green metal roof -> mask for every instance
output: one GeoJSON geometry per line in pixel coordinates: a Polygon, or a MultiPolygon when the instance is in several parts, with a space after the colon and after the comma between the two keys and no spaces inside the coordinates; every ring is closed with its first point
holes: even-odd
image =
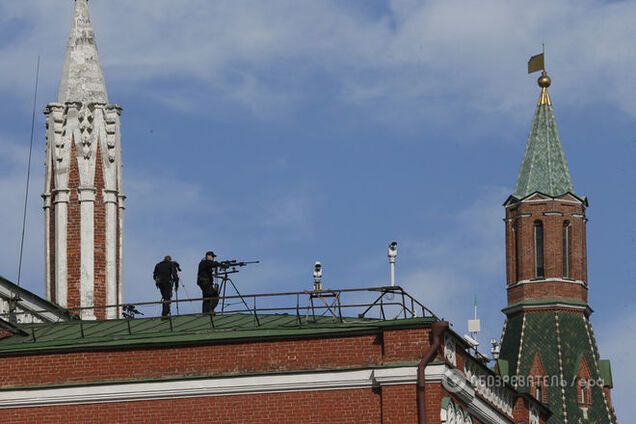
{"type": "Polygon", "coordinates": [[[547,92],[547,88],[543,88],[539,103],[536,109],[524,156],[513,195],[516,199],[522,199],[533,193],[538,192],[554,197],[562,195],[569,192],[574,194],[574,188],[560,140],[553,108],[547,92]]]}
{"type": "MultiPolygon", "coordinates": [[[[551,381],[547,388],[548,405],[554,414],[548,421],[549,424],[561,424],[567,416],[568,422],[595,423],[615,423],[614,419],[605,402],[602,387],[592,387],[592,403],[588,411],[588,420],[583,419],[583,413],[578,403],[576,378],[582,358],[588,363],[593,381],[604,375],[602,361],[598,361],[596,343],[591,330],[591,325],[582,313],[531,312],[524,315],[520,314],[508,319],[501,348],[500,358],[509,361],[511,375],[524,376],[530,375],[535,355],[539,355],[547,377],[556,377],[558,381],[551,381]],[[566,384],[563,388],[559,387],[559,376],[566,384]]],[[[524,392],[530,391],[528,385],[519,385],[518,390],[524,392]]]]}
{"type": "Polygon", "coordinates": [[[209,315],[187,315],[177,316],[170,319],[148,318],[127,320],[85,321],[76,320],[67,322],[21,325],[21,329],[29,334],[25,336],[15,335],[0,340],[0,355],[24,352],[111,348],[138,345],[169,344],[187,344],[217,341],[262,338],[314,337],[370,331],[378,331],[383,328],[418,327],[427,327],[437,319],[429,317],[390,320],[346,318],[341,321],[331,317],[316,317],[315,321],[302,316],[283,314],[266,314],[258,315],[258,323],[254,314],[228,314],[210,317],[209,315]]]}

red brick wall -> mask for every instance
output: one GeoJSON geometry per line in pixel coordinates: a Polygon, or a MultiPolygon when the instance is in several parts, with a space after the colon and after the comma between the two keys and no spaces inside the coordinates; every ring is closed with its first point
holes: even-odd
{"type": "Polygon", "coordinates": [[[408,385],[403,385],[385,386],[381,388],[382,414],[382,418],[381,422],[384,424],[398,424],[417,423],[418,416],[417,405],[417,392],[415,383],[408,385]]]}
{"type": "MultiPolygon", "coordinates": [[[[4,389],[32,386],[133,381],[152,379],[191,377],[207,377],[302,371],[357,369],[383,365],[416,363],[428,348],[428,329],[385,330],[384,335],[354,335],[346,337],[270,341],[158,348],[151,347],[117,351],[95,351],[0,357],[3,368],[0,385],[4,389]]],[[[84,405],[11,409],[0,409],[0,423],[49,422],[200,422],[367,423],[396,423],[405,424],[417,422],[417,390],[415,384],[400,384],[379,388],[210,397],[84,405]]],[[[436,382],[426,384],[426,413],[429,424],[440,423],[441,399],[449,397],[466,412],[466,406],[436,382]]]]}
{"type": "MultiPolygon", "coordinates": [[[[508,286],[520,281],[536,279],[535,265],[534,224],[538,219],[543,223],[544,233],[544,278],[564,278],[563,267],[563,226],[565,221],[571,222],[570,263],[568,278],[583,281],[587,280],[585,236],[586,229],[585,219],[573,215],[585,215],[585,206],[581,204],[566,203],[564,200],[548,200],[537,202],[522,202],[506,209],[506,257],[508,286]],[[560,214],[549,214],[556,211],[560,214]]],[[[545,297],[566,298],[587,301],[587,288],[568,284],[539,284],[534,282],[526,287],[514,287],[509,294],[509,303],[514,303],[525,298],[532,299],[545,297]]]]}
{"type": "MultiPolygon", "coordinates": [[[[368,389],[298,392],[234,396],[187,398],[168,400],[145,401],[64,406],[26,409],[14,409],[0,410],[0,421],[4,424],[33,423],[84,423],[88,422],[103,423],[261,423],[304,423],[308,424],[365,423],[380,423],[382,414],[381,407],[382,402],[379,392],[368,389]]],[[[412,413],[403,413],[397,409],[389,422],[405,424],[414,423],[412,413]]]]}
{"type": "Polygon", "coordinates": [[[74,139],[71,142],[71,153],[69,179],[69,187],[70,191],[69,195],[67,230],[67,285],[68,291],[67,302],[67,307],[80,307],[80,282],[81,260],[80,233],[80,205],[78,197],[78,188],[80,183],[77,154],[74,139]]]}
{"type": "Polygon", "coordinates": [[[533,300],[551,298],[577,300],[587,302],[588,296],[588,288],[577,284],[555,281],[536,281],[512,287],[508,289],[508,303],[513,304],[523,300],[533,300]]]}
{"type": "MultiPolygon", "coordinates": [[[[105,207],[103,194],[104,184],[101,148],[97,146],[95,178],[94,182],[96,190],[96,194],[94,206],[94,306],[102,306],[106,305],[106,280],[105,276],[106,272],[105,239],[105,207]]],[[[104,319],[106,315],[105,309],[97,307],[94,311],[97,318],[104,319]]]]}
{"type": "Polygon", "coordinates": [[[281,371],[359,368],[383,364],[382,348],[375,335],[365,336],[319,339],[290,340],[228,344],[207,345],[196,347],[186,347],[135,349],[123,351],[105,351],[1,357],[3,372],[0,381],[0,387],[87,382],[99,382],[194,376],[231,375],[281,371]]]}
{"type": "Polygon", "coordinates": [[[429,337],[430,329],[426,328],[417,328],[419,329],[401,330],[386,330],[383,332],[384,360],[388,362],[394,361],[419,360],[428,348],[429,344],[429,337]]]}

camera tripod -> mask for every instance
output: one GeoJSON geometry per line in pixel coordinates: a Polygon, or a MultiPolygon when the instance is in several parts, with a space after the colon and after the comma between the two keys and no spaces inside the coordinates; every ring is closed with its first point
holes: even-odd
{"type": "Polygon", "coordinates": [[[229,284],[236,293],[245,307],[246,310],[251,310],[231,278],[228,275],[238,273],[238,270],[235,269],[231,270],[226,269],[222,269],[214,273],[213,277],[221,280],[220,283],[213,283],[221,300],[221,308],[220,310],[221,314],[224,312],[226,304],[226,294],[229,284]]]}

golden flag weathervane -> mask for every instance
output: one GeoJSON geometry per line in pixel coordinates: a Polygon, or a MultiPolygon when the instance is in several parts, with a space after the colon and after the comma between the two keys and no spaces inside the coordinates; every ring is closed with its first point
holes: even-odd
{"type": "Polygon", "coordinates": [[[544,53],[542,51],[542,53],[531,57],[528,62],[528,74],[530,74],[539,71],[545,71],[544,57],[544,53]]]}
{"type": "Polygon", "coordinates": [[[538,80],[538,84],[541,88],[541,91],[538,103],[540,105],[551,105],[551,100],[547,90],[551,83],[551,79],[550,78],[545,70],[544,51],[542,53],[531,57],[528,62],[528,73],[530,74],[535,72],[542,71],[542,73],[538,80]]]}

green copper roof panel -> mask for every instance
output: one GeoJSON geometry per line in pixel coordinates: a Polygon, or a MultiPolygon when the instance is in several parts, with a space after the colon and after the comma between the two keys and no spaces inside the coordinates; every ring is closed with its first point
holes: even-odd
{"type": "MultiPolygon", "coordinates": [[[[523,339],[521,360],[518,366],[518,375],[529,376],[535,355],[538,352],[546,374],[558,380],[560,374],[559,359],[557,347],[556,321],[554,313],[530,313],[526,315],[526,322],[523,339]]],[[[547,390],[547,402],[554,415],[548,422],[551,424],[560,422],[563,415],[563,404],[560,391],[557,387],[549,387],[547,390]]],[[[528,391],[527,384],[521,391],[528,391]]]]}
{"type": "Polygon", "coordinates": [[[523,320],[523,316],[520,313],[507,319],[501,345],[500,358],[508,361],[508,369],[509,375],[515,375],[516,373],[518,353],[519,351],[523,320]]]}
{"type": "Polygon", "coordinates": [[[599,360],[598,363],[599,363],[600,373],[601,377],[605,383],[605,384],[611,388],[613,388],[613,382],[611,368],[611,364],[610,360],[599,360]]]}
{"type": "MultiPolygon", "coordinates": [[[[564,376],[569,385],[566,389],[566,394],[568,417],[582,417],[582,412],[577,400],[577,392],[576,379],[583,357],[588,365],[592,380],[596,381],[600,377],[597,366],[597,359],[595,355],[595,349],[587,335],[587,323],[585,317],[579,314],[560,313],[561,348],[563,360],[564,376]]],[[[609,423],[607,409],[604,401],[601,387],[592,386],[592,404],[588,410],[588,423],[609,423]]]]}
{"type": "Polygon", "coordinates": [[[574,188],[560,140],[554,112],[552,105],[547,102],[537,106],[522,163],[513,196],[519,200],[535,192],[539,192],[554,197],[562,195],[568,192],[574,193],[574,188]]]}
{"type": "Polygon", "coordinates": [[[12,336],[0,340],[0,354],[30,351],[93,348],[138,345],[196,343],[215,341],[249,339],[268,337],[307,337],[350,333],[364,331],[376,331],[382,328],[423,327],[430,325],[435,319],[429,317],[391,320],[344,318],[342,322],[331,317],[316,317],[315,321],[304,316],[299,319],[296,315],[278,314],[269,314],[258,315],[258,322],[253,314],[228,314],[214,316],[212,320],[206,315],[182,315],[171,319],[149,318],[127,320],[89,321],[76,321],[53,323],[23,325],[19,327],[29,335],[23,336],[12,336]]]}

